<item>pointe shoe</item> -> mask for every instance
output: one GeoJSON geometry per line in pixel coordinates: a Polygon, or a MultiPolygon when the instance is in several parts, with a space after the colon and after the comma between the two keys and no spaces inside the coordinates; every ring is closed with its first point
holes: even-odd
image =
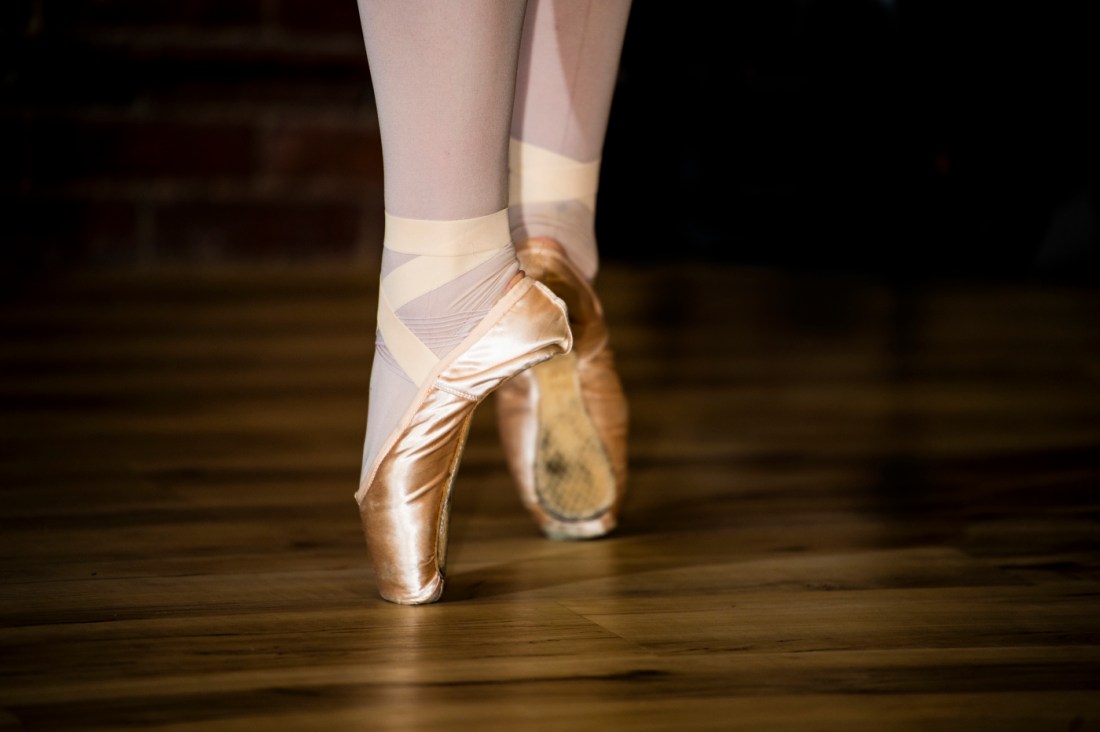
{"type": "Polygon", "coordinates": [[[575,344],[570,353],[539,365],[513,379],[495,394],[499,430],[507,461],[521,499],[543,533],[551,539],[588,539],[606,535],[616,527],[626,487],[628,406],[614,363],[602,307],[591,286],[574,266],[556,241],[542,237],[527,240],[515,247],[525,274],[539,280],[566,302],[575,344]]]}
{"type": "Polygon", "coordinates": [[[547,288],[528,276],[511,287],[475,329],[433,370],[355,494],[377,585],[382,598],[398,604],[424,604],[438,601],[443,591],[451,492],[475,407],[503,383],[534,365],[570,351],[572,344],[565,304],[547,288]]]}

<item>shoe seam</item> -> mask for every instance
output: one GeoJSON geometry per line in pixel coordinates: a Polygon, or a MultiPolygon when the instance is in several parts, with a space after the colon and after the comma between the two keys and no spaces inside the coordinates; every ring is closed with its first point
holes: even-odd
{"type": "Polygon", "coordinates": [[[439,390],[471,402],[478,402],[478,397],[477,396],[459,389],[454,388],[438,382],[433,386],[439,390]]]}

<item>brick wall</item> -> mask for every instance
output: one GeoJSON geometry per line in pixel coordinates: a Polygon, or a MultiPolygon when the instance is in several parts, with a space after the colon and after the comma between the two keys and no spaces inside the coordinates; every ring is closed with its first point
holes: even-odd
{"type": "Polygon", "coordinates": [[[381,156],[368,72],[355,0],[184,0],[169,3],[144,0],[5,0],[2,19],[6,77],[0,111],[0,132],[7,141],[0,162],[0,200],[6,213],[2,236],[5,263],[22,269],[63,266],[151,267],[181,263],[288,262],[374,258],[381,241],[381,156]]]}
{"type": "MultiPolygon", "coordinates": [[[[947,0],[749,0],[725,6],[722,23],[711,17],[712,6],[637,2],[632,12],[601,173],[599,239],[604,260],[704,259],[753,264],[914,272],[1026,270],[1061,235],[1056,250],[1095,254],[1063,257],[1059,266],[1072,271],[1100,256],[1099,230],[1056,226],[1055,218],[1084,200],[1083,219],[1100,221],[1100,118],[1095,103],[1094,49],[1085,4],[954,3],[947,0]]],[[[175,264],[377,262],[382,233],[381,159],[374,104],[355,0],[3,0],[0,4],[0,218],[0,263],[20,269],[71,266],[150,268],[175,264]]]]}

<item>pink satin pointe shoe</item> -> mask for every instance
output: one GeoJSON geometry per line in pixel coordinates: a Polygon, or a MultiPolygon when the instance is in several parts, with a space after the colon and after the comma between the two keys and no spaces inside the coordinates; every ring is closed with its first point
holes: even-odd
{"type": "Polygon", "coordinates": [[[443,591],[451,492],[475,407],[497,388],[530,367],[571,351],[572,341],[565,304],[546,287],[529,277],[523,277],[504,294],[479,325],[431,373],[355,494],[377,585],[382,598],[398,604],[424,604],[438,601],[443,591]]]}
{"type": "Polygon", "coordinates": [[[522,501],[546,536],[555,539],[588,539],[606,535],[616,527],[626,485],[628,408],[611,350],[602,307],[592,287],[568,259],[560,245],[550,238],[532,238],[517,245],[517,255],[526,274],[540,281],[566,302],[574,341],[573,351],[522,373],[495,393],[498,424],[508,464],[522,501]]]}

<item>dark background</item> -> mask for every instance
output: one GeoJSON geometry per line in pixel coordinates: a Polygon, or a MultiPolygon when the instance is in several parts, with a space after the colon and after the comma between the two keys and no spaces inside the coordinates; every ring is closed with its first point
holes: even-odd
{"type": "Polygon", "coordinates": [[[612,170],[626,169],[621,188],[605,187],[601,199],[606,234],[630,229],[632,241],[649,241],[657,231],[673,251],[706,259],[800,267],[971,274],[1096,271],[1097,227],[1097,24],[1088,19],[1085,3],[1021,3],[920,0],[887,4],[871,0],[722,3],[724,19],[673,12],[668,4],[636,4],[624,54],[624,75],[605,159],[612,170]]]}
{"type": "MultiPolygon", "coordinates": [[[[1041,276],[1094,280],[1098,271],[1096,41],[1087,3],[819,0],[676,4],[637,0],[631,17],[603,166],[599,231],[604,260],[656,263],[677,260],[914,275],[1041,276]]],[[[165,4],[140,0],[9,0],[3,4],[0,199],[4,219],[1,264],[16,276],[67,269],[374,262],[381,246],[381,160],[367,65],[354,0],[187,0],[165,4]]]]}

